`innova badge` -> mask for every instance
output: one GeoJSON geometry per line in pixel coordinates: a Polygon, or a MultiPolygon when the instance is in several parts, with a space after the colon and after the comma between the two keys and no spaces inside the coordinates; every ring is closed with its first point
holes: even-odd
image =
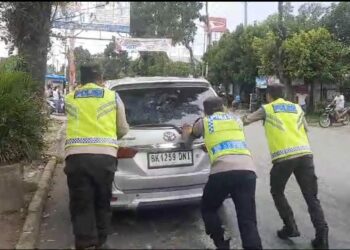
{"type": "Polygon", "coordinates": [[[164,140],[170,142],[174,141],[176,137],[175,133],[168,131],[166,132],[164,132],[163,137],[164,140]]]}

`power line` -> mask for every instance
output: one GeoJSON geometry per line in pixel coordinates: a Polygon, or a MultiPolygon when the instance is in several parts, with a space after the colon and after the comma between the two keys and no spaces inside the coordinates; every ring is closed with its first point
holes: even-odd
{"type": "MultiPolygon", "coordinates": [[[[63,19],[70,18],[79,17],[83,15],[88,14],[86,11],[85,13],[81,13],[77,15],[73,16],[67,16],[58,18],[53,20],[54,21],[60,20],[63,19]]],[[[104,7],[109,3],[102,5],[97,5],[94,7],[84,9],[78,10],[80,11],[79,12],[84,11],[95,9],[102,7],[104,7]]],[[[78,12],[79,11],[75,11],[76,12],[78,12]]]]}

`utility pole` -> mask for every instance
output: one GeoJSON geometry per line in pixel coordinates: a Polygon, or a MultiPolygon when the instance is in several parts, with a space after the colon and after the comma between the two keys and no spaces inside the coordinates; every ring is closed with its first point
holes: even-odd
{"type": "MultiPolygon", "coordinates": [[[[207,47],[206,51],[208,51],[211,44],[211,34],[209,18],[208,6],[208,2],[207,0],[205,5],[206,7],[206,20],[207,36],[207,47]]],[[[206,64],[206,71],[205,75],[207,78],[208,74],[208,69],[209,67],[207,62],[206,64]]]]}
{"type": "Polygon", "coordinates": [[[207,32],[207,51],[208,49],[211,44],[211,29],[209,19],[208,5],[208,1],[206,1],[206,17],[207,15],[206,23],[208,31],[207,32]]]}
{"type": "Polygon", "coordinates": [[[71,33],[72,38],[69,38],[69,43],[70,41],[69,48],[69,86],[74,87],[74,86],[76,79],[76,71],[75,62],[74,51],[75,43],[74,32],[74,28],[73,30],[72,28],[71,33]]]}
{"type": "Polygon", "coordinates": [[[247,9],[248,2],[245,1],[244,4],[244,27],[248,26],[247,25],[248,13],[248,7],[247,9]]]}

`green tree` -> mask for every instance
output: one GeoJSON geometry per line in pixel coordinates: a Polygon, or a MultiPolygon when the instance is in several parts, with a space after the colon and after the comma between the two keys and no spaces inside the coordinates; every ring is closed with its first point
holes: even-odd
{"type": "Polygon", "coordinates": [[[243,86],[251,85],[249,86],[255,85],[255,78],[258,74],[257,66],[259,62],[253,46],[254,37],[263,37],[268,30],[268,26],[254,24],[253,26],[243,27],[243,25],[238,26],[234,32],[224,34],[218,43],[211,47],[208,52],[204,56],[204,61],[209,63],[208,79],[214,84],[224,84],[226,91],[229,85],[233,84],[235,92],[240,92],[243,86]]]}
{"type": "Polygon", "coordinates": [[[148,38],[171,38],[174,45],[175,44],[182,44],[189,50],[191,63],[194,68],[194,59],[192,45],[197,28],[194,21],[200,17],[200,11],[203,5],[201,2],[131,2],[131,34],[133,37],[148,38]]]}
{"type": "Polygon", "coordinates": [[[229,72],[232,65],[231,59],[233,58],[230,53],[231,47],[230,45],[235,44],[231,42],[232,39],[230,34],[228,33],[223,35],[218,43],[212,45],[208,51],[203,55],[203,60],[209,64],[208,77],[209,81],[214,85],[225,84],[227,87],[231,80],[229,72]]]}
{"type": "Polygon", "coordinates": [[[44,85],[45,79],[47,58],[48,48],[50,44],[50,40],[49,38],[51,26],[51,15],[54,2],[2,2],[0,6],[2,14],[1,20],[5,25],[7,29],[7,32],[3,33],[3,39],[11,44],[18,49],[18,55],[24,59],[28,64],[28,70],[33,77],[33,79],[38,81],[42,85],[44,85]]]}
{"type": "Polygon", "coordinates": [[[267,31],[264,36],[254,38],[253,45],[254,50],[259,62],[258,65],[260,75],[276,75],[286,87],[287,99],[292,99],[291,79],[286,75],[283,62],[285,57],[283,46],[284,41],[289,37],[298,32],[298,27],[296,19],[293,15],[293,6],[288,2],[278,2],[278,13],[268,17],[261,25],[267,27],[267,31]]]}
{"type": "Polygon", "coordinates": [[[311,110],[313,107],[313,89],[315,81],[326,82],[336,82],[344,78],[349,69],[347,61],[349,54],[349,49],[340,42],[334,40],[329,32],[323,28],[317,28],[319,29],[314,29],[307,32],[303,32],[294,35],[283,44],[284,49],[286,56],[284,60],[284,65],[287,73],[290,78],[302,78],[307,83],[311,84],[311,91],[310,100],[311,110]]]}
{"type": "Polygon", "coordinates": [[[120,78],[127,75],[129,70],[130,62],[130,60],[126,51],[116,52],[115,47],[116,49],[116,44],[115,37],[113,37],[112,42],[109,43],[106,47],[103,54],[104,56],[103,64],[104,70],[104,79],[107,80],[115,79],[120,78]]]}
{"type": "Polygon", "coordinates": [[[165,66],[164,73],[165,76],[184,77],[188,77],[191,73],[191,66],[189,63],[183,62],[173,62],[169,61],[165,66]]]}
{"type": "Polygon", "coordinates": [[[253,44],[254,44],[255,52],[260,61],[259,68],[259,73],[263,75],[275,75],[286,85],[287,91],[287,98],[291,100],[293,96],[293,90],[291,86],[291,79],[289,74],[287,74],[284,62],[286,59],[283,43],[288,39],[301,32],[321,27],[323,25],[322,20],[323,15],[326,13],[326,9],[320,3],[304,3],[298,10],[298,15],[294,17],[292,13],[293,9],[290,3],[279,2],[278,7],[278,13],[270,16],[261,24],[268,27],[268,31],[264,37],[256,38],[253,44]]]}
{"type": "Polygon", "coordinates": [[[26,72],[28,68],[28,66],[24,59],[19,56],[11,56],[1,61],[0,64],[0,72],[18,72],[16,71],[26,72]]]}
{"type": "Polygon", "coordinates": [[[82,65],[86,65],[90,63],[91,63],[92,58],[90,53],[89,50],[85,49],[81,46],[74,48],[74,53],[75,61],[77,65],[78,66],[82,65]]]}
{"type": "Polygon", "coordinates": [[[302,30],[307,31],[321,27],[323,24],[322,19],[326,13],[327,10],[328,9],[321,4],[322,3],[310,2],[304,4],[299,7],[298,11],[298,15],[296,16],[296,20],[298,28],[298,30],[302,30]]]}
{"type": "Polygon", "coordinates": [[[170,61],[170,60],[165,52],[141,52],[141,56],[136,60],[132,63],[132,70],[136,75],[141,76],[164,76],[166,73],[166,66],[170,61]]]}
{"type": "Polygon", "coordinates": [[[76,73],[76,81],[79,82],[80,82],[80,66],[85,65],[92,63],[92,57],[89,51],[81,46],[74,48],[74,55],[77,72],[76,73]]]}
{"type": "Polygon", "coordinates": [[[349,27],[350,19],[350,2],[340,2],[337,4],[333,3],[329,9],[328,8],[328,13],[326,14],[322,20],[327,29],[333,34],[334,34],[337,39],[347,44],[348,45],[350,45],[350,25],[349,27]]]}

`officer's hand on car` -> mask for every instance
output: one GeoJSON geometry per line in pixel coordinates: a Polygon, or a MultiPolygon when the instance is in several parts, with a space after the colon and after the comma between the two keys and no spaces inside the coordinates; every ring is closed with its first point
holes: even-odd
{"type": "Polygon", "coordinates": [[[182,126],[182,132],[181,136],[183,141],[186,148],[189,147],[191,147],[192,143],[194,138],[191,136],[192,132],[192,125],[187,124],[189,123],[184,123],[182,126]]]}

